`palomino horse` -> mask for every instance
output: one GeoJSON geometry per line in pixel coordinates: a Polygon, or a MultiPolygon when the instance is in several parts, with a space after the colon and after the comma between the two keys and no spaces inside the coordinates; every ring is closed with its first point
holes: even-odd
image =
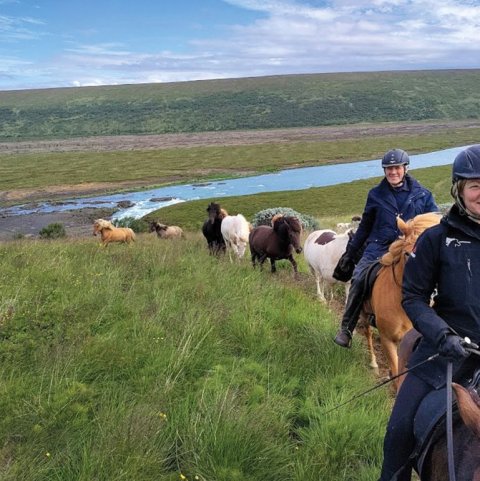
{"type": "MultiPolygon", "coordinates": [[[[453,416],[452,434],[453,438],[453,457],[455,464],[455,473],[456,481],[480,481],[480,398],[477,386],[467,388],[456,383],[452,383],[457,402],[459,416],[453,416]]],[[[417,449],[414,464],[416,471],[421,473],[421,481],[450,481],[448,471],[448,448],[445,430],[440,427],[431,437],[432,443],[424,443],[421,449],[417,449]]],[[[404,372],[411,354],[421,337],[420,333],[413,328],[404,335],[399,347],[399,371],[404,372]]],[[[428,409],[433,405],[427,401],[425,410],[430,418],[436,415],[428,409]]],[[[439,396],[444,396],[445,392],[441,392],[439,396]]],[[[403,381],[403,376],[399,379],[403,381]]]]}
{"type": "Polygon", "coordinates": [[[221,208],[220,204],[213,202],[211,202],[206,209],[208,213],[208,218],[204,223],[202,229],[203,234],[207,241],[210,254],[217,254],[225,252],[226,248],[224,239],[222,235],[221,228],[222,220],[229,214],[225,209],[221,208]]]}
{"type": "MultiPolygon", "coordinates": [[[[378,272],[373,286],[370,300],[364,304],[364,317],[369,311],[374,314],[382,348],[387,358],[391,378],[398,373],[398,360],[397,347],[406,332],[412,328],[412,323],[401,306],[403,273],[407,256],[411,252],[418,237],[425,229],[439,223],[441,216],[437,213],[421,214],[406,222],[397,217],[397,224],[403,235],[391,244],[388,251],[380,260],[382,266],[378,272]]],[[[371,327],[367,325],[364,330],[371,358],[371,366],[375,367],[377,363],[373,347],[373,335],[371,327]]]]}
{"type": "Polygon", "coordinates": [[[109,221],[102,219],[98,219],[94,221],[93,230],[93,235],[97,235],[97,233],[100,233],[103,246],[106,247],[109,243],[114,242],[126,243],[129,244],[133,241],[135,241],[135,235],[134,231],[130,228],[120,228],[116,227],[109,221]]]}

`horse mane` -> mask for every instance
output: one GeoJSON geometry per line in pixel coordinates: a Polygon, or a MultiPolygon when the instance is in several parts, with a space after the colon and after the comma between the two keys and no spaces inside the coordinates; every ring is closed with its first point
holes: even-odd
{"type": "Polygon", "coordinates": [[[380,260],[380,264],[388,266],[394,264],[400,261],[404,252],[411,252],[416,241],[422,232],[430,227],[439,223],[441,216],[435,212],[429,212],[431,213],[420,214],[406,222],[399,217],[397,217],[397,225],[403,234],[389,246],[388,252],[383,255],[380,260]]]}
{"type": "Polygon", "coordinates": [[[223,219],[229,215],[227,211],[225,210],[227,209],[221,208],[220,209],[219,213],[218,218],[223,219]]]}
{"type": "Polygon", "coordinates": [[[297,218],[293,216],[289,216],[279,215],[277,213],[278,216],[273,223],[273,227],[274,231],[278,232],[281,227],[285,224],[286,224],[295,232],[301,233],[302,229],[302,226],[300,222],[297,218]]]}
{"type": "Polygon", "coordinates": [[[271,219],[271,223],[272,227],[274,226],[275,222],[279,219],[284,217],[284,214],[282,213],[276,213],[271,219]]]}
{"type": "Polygon", "coordinates": [[[95,224],[101,229],[112,229],[114,228],[113,224],[109,221],[102,219],[98,219],[94,221],[94,225],[95,224]]]}

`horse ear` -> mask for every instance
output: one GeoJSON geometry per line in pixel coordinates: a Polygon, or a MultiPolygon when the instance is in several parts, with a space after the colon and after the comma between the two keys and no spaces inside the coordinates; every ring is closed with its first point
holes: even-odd
{"type": "Polygon", "coordinates": [[[406,236],[408,236],[411,231],[411,227],[402,219],[401,219],[398,215],[396,219],[397,221],[397,225],[400,231],[406,236]]]}

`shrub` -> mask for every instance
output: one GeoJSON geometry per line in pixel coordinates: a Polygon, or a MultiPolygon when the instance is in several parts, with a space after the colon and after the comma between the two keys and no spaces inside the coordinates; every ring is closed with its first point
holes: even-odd
{"type": "Polygon", "coordinates": [[[141,219],[137,219],[133,217],[125,217],[121,219],[116,219],[111,222],[117,227],[127,227],[131,228],[134,232],[139,233],[149,232],[149,225],[145,220],[141,219]]]}
{"type": "Polygon", "coordinates": [[[40,238],[45,239],[51,239],[62,238],[66,237],[66,232],[63,224],[59,223],[51,223],[40,230],[39,234],[40,238]]]}
{"type": "Polygon", "coordinates": [[[302,214],[290,208],[286,207],[277,207],[260,211],[254,215],[252,223],[254,227],[261,225],[271,225],[271,220],[273,216],[279,213],[288,216],[293,216],[299,219],[302,225],[303,229],[308,230],[315,230],[319,229],[319,224],[316,219],[311,216],[306,214],[302,214]]]}

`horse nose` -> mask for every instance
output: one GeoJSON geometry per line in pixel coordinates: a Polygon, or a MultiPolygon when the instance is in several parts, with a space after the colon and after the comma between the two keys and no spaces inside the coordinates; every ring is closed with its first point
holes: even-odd
{"type": "Polygon", "coordinates": [[[301,248],[303,247],[299,247],[296,249],[296,253],[299,254],[301,253],[303,249],[301,248]]]}

